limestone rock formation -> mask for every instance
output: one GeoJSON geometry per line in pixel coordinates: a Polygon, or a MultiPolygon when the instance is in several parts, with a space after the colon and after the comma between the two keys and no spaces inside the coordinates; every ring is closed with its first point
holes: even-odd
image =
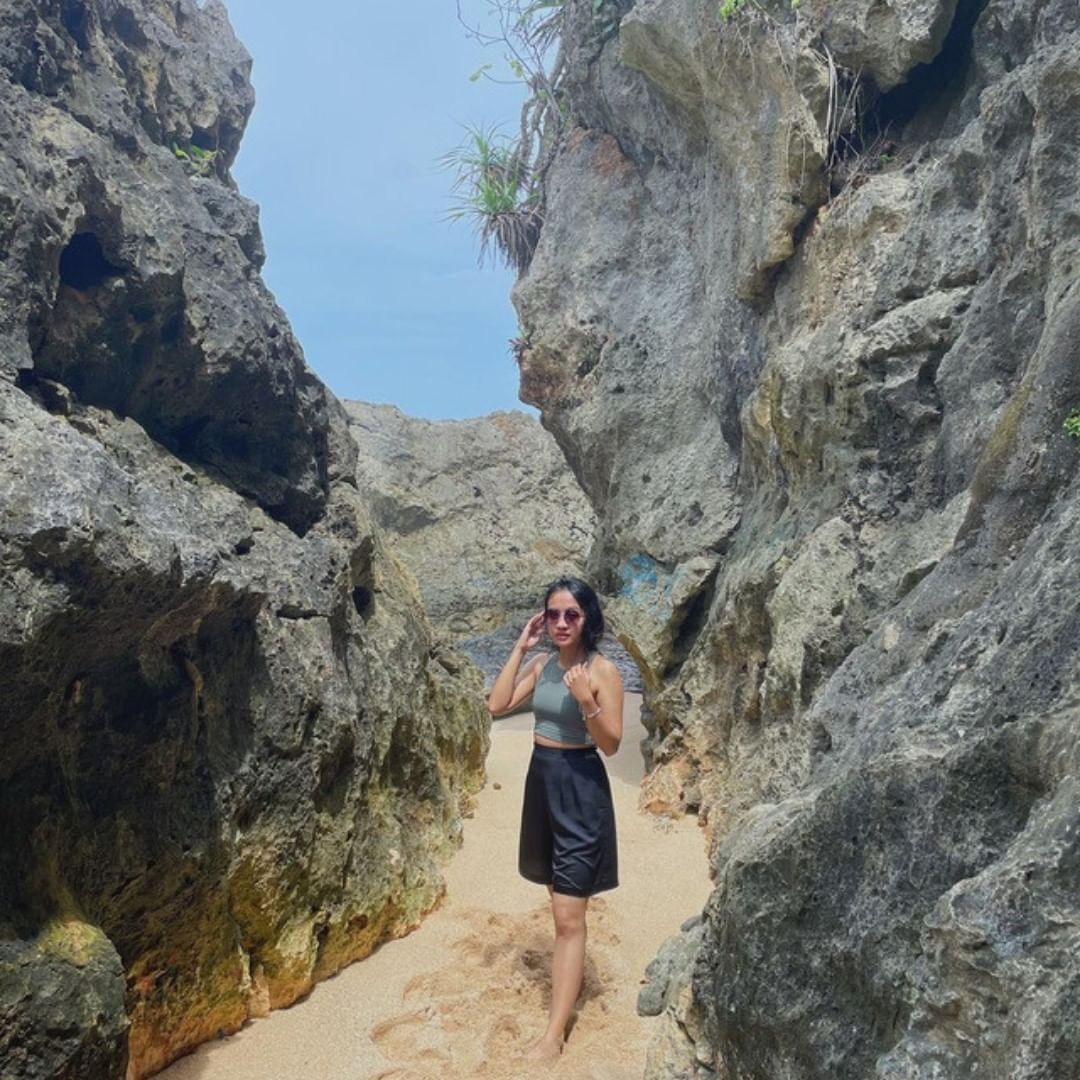
{"type": "Polygon", "coordinates": [[[816,0],[747,2],[727,20],[705,0],[617,0],[617,33],[586,33],[594,6],[573,0],[565,93],[576,125],[546,176],[544,230],[513,295],[522,322],[522,396],[540,408],[600,517],[591,571],[615,594],[628,647],[641,658],[655,734],[646,799],[653,808],[698,809],[708,825],[715,887],[687,987],[664,1018],[646,1075],[737,1080],[1062,1079],[1080,1075],[1080,600],[1075,587],[1080,506],[1080,444],[1062,425],[1080,406],[1080,8],[1071,0],[816,0]]]}
{"type": "Polygon", "coordinates": [[[383,540],[356,486],[354,449],[342,407],[307,367],[285,318],[258,277],[262,251],[255,208],[238,194],[228,172],[252,103],[248,61],[218,0],[0,0],[0,740],[0,1077],[142,1077],[199,1042],[303,995],[314,982],[415,924],[441,895],[440,863],[460,838],[462,802],[481,780],[488,729],[477,675],[454,653],[434,645],[411,580],[383,540]]]}
{"type": "Polygon", "coordinates": [[[416,576],[427,613],[454,638],[487,631],[513,617],[532,612],[543,584],[562,574],[582,575],[595,528],[595,516],[557,446],[536,420],[520,412],[498,412],[482,418],[456,421],[431,421],[408,417],[394,406],[345,401],[350,431],[359,448],[357,471],[359,485],[384,531],[394,538],[394,548],[416,576]]]}
{"type": "Polygon", "coordinates": [[[637,1010],[640,1015],[653,1016],[659,1015],[665,1008],[675,1004],[677,998],[686,987],[692,959],[700,946],[703,930],[703,922],[700,915],[695,915],[685,921],[678,932],[664,942],[654,959],[647,965],[644,975],[645,981],[638,995],[637,1010]]]}

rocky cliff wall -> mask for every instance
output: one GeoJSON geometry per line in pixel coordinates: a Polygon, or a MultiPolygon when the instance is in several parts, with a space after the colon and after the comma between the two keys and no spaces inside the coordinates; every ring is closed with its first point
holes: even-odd
{"type": "Polygon", "coordinates": [[[480,781],[488,733],[478,679],[456,655],[434,646],[416,594],[356,490],[355,453],[343,409],[307,367],[286,320],[259,278],[262,250],[255,207],[237,192],[228,171],[252,103],[248,60],[217,0],[0,0],[0,740],[0,1076],[97,1078],[146,1075],[195,1044],[294,999],[384,938],[410,929],[441,895],[439,864],[460,837],[462,801],[480,781]]]}
{"type": "Polygon", "coordinates": [[[1080,405],[1080,12],[1073,0],[946,0],[747,2],[728,19],[702,0],[604,1],[618,11],[617,33],[598,31],[594,4],[569,4],[566,92],[575,126],[548,172],[540,244],[513,292],[521,323],[522,397],[538,406],[599,514],[592,570],[612,594],[628,646],[641,658],[655,734],[646,801],[655,808],[698,809],[708,828],[714,888],[694,962],[685,966],[651,1055],[647,1076],[775,1080],[1056,1079],[1080,1075],[1080,595],[1076,591],[1080,445],[1062,426],[1080,405]]]}
{"type": "Polygon", "coordinates": [[[544,585],[559,575],[582,575],[595,530],[595,515],[552,437],[532,418],[521,412],[501,412],[470,420],[432,421],[409,417],[394,406],[345,401],[350,433],[358,445],[357,479],[382,529],[393,538],[394,549],[415,574],[428,616],[453,638],[483,633],[525,613],[533,613],[544,585]]]}

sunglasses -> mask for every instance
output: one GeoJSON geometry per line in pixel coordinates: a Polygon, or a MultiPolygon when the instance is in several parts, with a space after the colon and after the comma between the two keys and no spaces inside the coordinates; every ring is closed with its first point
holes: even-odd
{"type": "Polygon", "coordinates": [[[575,609],[570,609],[562,610],[547,608],[545,611],[545,616],[548,624],[557,625],[561,616],[564,620],[566,625],[572,627],[576,625],[582,617],[582,611],[575,609]]]}

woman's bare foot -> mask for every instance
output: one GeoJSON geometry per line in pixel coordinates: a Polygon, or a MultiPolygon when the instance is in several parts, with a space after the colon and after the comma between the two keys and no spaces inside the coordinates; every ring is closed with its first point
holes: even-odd
{"type": "Polygon", "coordinates": [[[524,1055],[526,1060],[537,1063],[553,1063],[560,1058],[563,1044],[561,1040],[553,1040],[545,1035],[536,1041],[524,1055]]]}

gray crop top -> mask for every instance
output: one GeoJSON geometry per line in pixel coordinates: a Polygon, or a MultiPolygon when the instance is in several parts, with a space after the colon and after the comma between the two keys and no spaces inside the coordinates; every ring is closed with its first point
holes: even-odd
{"type": "Polygon", "coordinates": [[[540,671],[532,697],[532,705],[535,717],[534,733],[559,742],[566,743],[596,745],[589,733],[577,702],[563,680],[564,671],[559,667],[557,655],[552,655],[540,671]]]}

